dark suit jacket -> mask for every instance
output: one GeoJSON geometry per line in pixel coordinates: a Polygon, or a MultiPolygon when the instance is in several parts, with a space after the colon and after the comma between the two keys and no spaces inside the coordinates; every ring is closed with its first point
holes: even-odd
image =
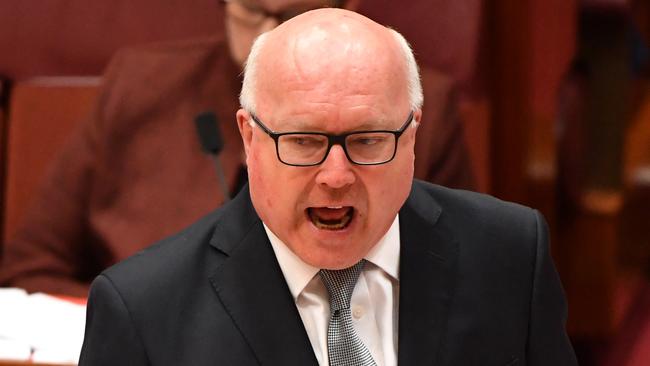
{"type": "MultiPolygon", "coordinates": [[[[69,141],[53,165],[15,237],[5,243],[0,272],[0,285],[22,287],[30,290],[86,297],[90,281],[105,268],[178,231],[207,214],[223,201],[211,159],[201,151],[193,121],[196,113],[212,109],[220,119],[225,146],[221,159],[229,186],[237,187],[238,173],[242,167],[243,148],[234,115],[239,106],[237,96],[241,87],[240,68],[231,61],[226,44],[218,38],[147,45],[122,51],[116,55],[109,66],[96,108],[69,141]]],[[[458,119],[452,81],[438,72],[423,67],[422,76],[424,96],[423,119],[417,134],[415,170],[416,177],[447,186],[471,189],[473,185],[461,125],[458,119]]]]}
{"type": "MultiPolygon", "coordinates": [[[[316,360],[298,312],[262,225],[250,201],[248,190],[244,189],[233,201],[185,230],[107,270],[94,281],[89,298],[86,333],[79,365],[314,365],[316,360]]],[[[410,196],[400,212],[401,256],[400,260],[399,365],[479,365],[484,366],[521,365],[552,366],[575,365],[576,361],[565,331],[566,306],[559,279],[549,256],[545,223],[537,211],[475,193],[453,190],[415,180],[410,196]]]]}

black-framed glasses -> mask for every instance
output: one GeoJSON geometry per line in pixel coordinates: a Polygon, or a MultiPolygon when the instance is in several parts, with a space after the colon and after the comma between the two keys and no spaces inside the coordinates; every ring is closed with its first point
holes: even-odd
{"type": "Polygon", "coordinates": [[[284,164],[292,166],[314,166],[323,163],[327,157],[333,145],[340,145],[343,149],[347,158],[351,163],[359,165],[376,165],[388,163],[395,157],[399,138],[410,124],[415,113],[411,110],[406,120],[398,130],[371,130],[357,131],[336,135],[317,132],[275,132],[268,128],[254,114],[250,114],[254,122],[275,141],[277,158],[284,164]]]}

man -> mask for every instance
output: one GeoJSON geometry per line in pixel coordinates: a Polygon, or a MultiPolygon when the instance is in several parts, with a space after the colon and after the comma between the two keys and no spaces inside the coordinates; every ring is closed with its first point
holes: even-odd
{"type": "Polygon", "coordinates": [[[320,9],[300,15],[258,38],[247,62],[237,119],[245,150],[250,183],[234,200],[186,230],[103,272],[91,288],[81,365],[453,365],[576,365],[575,358],[564,329],[566,312],[563,292],[549,255],[545,223],[536,211],[478,194],[413,181],[416,133],[423,118],[421,89],[416,62],[406,42],[399,34],[355,13],[338,9],[320,9]]]}
{"type": "MultiPolygon", "coordinates": [[[[71,139],[53,166],[21,227],[13,239],[5,243],[3,261],[0,265],[0,285],[22,287],[29,290],[85,297],[91,280],[102,270],[156,241],[185,227],[224,202],[210,158],[201,152],[193,121],[195,115],[205,110],[213,110],[221,122],[225,143],[221,158],[229,188],[235,192],[242,185],[243,147],[235,124],[231,122],[238,107],[237,95],[242,81],[238,77],[253,39],[262,32],[273,28],[281,21],[309,9],[341,4],[324,0],[233,0],[225,3],[227,44],[219,38],[158,44],[121,51],[111,62],[94,112],[71,139]]],[[[464,188],[473,187],[461,126],[455,113],[452,83],[448,78],[426,69],[423,73],[426,115],[416,146],[420,153],[416,165],[416,177],[445,185],[464,188]]],[[[344,5],[354,7],[357,1],[347,1],[344,5]]]]}

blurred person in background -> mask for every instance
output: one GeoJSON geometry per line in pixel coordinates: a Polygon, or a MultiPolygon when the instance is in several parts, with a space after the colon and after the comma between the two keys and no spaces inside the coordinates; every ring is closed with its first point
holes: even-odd
{"type": "MultiPolygon", "coordinates": [[[[242,65],[256,36],[305,11],[321,7],[344,7],[354,10],[358,1],[288,0],[233,0],[222,2],[225,9],[226,41],[220,37],[162,43],[126,49],[117,53],[108,66],[95,108],[69,140],[50,169],[21,226],[14,237],[5,243],[0,272],[0,285],[20,287],[34,291],[85,297],[91,280],[102,270],[187,225],[224,202],[210,157],[202,153],[193,121],[198,113],[209,110],[214,112],[220,123],[225,146],[220,157],[231,194],[236,192],[246,180],[242,145],[233,116],[239,107],[237,98],[241,83],[242,65]]],[[[416,144],[415,177],[457,188],[474,188],[460,122],[457,115],[453,81],[434,70],[423,68],[422,79],[426,102],[416,144]]]]}

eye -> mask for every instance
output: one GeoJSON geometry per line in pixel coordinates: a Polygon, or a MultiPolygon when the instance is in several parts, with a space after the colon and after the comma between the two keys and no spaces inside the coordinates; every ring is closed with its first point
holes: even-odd
{"type": "Polygon", "coordinates": [[[387,137],[379,134],[375,134],[373,135],[362,135],[353,137],[347,142],[354,145],[359,146],[371,146],[381,144],[386,142],[387,137]]]}
{"type": "Polygon", "coordinates": [[[313,135],[286,135],[285,138],[286,142],[294,146],[299,147],[318,147],[322,146],[323,142],[323,138],[321,136],[313,135]]]}

